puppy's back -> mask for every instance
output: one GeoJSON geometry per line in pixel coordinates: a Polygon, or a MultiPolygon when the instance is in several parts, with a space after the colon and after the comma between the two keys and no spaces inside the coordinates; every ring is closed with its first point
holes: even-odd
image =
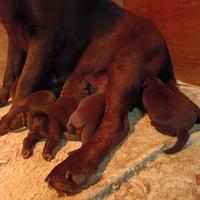
{"type": "Polygon", "coordinates": [[[153,121],[170,125],[170,124],[174,126],[179,126],[183,123],[188,123],[188,126],[192,126],[194,122],[196,122],[197,117],[192,105],[190,103],[187,99],[180,95],[174,92],[166,85],[162,83],[159,79],[153,78],[147,78],[146,81],[146,88],[144,89],[143,96],[143,103],[148,113],[153,121]]]}

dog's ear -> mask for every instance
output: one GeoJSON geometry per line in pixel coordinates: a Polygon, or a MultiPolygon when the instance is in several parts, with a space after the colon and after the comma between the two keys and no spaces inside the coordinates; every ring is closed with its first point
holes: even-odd
{"type": "Polygon", "coordinates": [[[29,115],[29,116],[27,120],[27,124],[28,128],[32,131],[34,131],[34,129],[42,129],[39,131],[46,132],[48,131],[49,117],[48,113],[46,113],[42,111],[39,111],[36,110],[32,111],[29,115]]]}
{"type": "Polygon", "coordinates": [[[142,84],[142,89],[146,88],[147,87],[147,83],[146,79],[145,79],[142,84]]]}
{"type": "Polygon", "coordinates": [[[150,76],[151,77],[146,77],[143,82],[142,87],[145,88],[150,85],[148,84],[151,84],[152,80],[156,79],[155,78],[150,76]]]}

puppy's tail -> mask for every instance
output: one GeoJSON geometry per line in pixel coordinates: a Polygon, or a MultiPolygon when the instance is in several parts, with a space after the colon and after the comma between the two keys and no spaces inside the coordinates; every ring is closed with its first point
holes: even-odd
{"type": "Polygon", "coordinates": [[[184,146],[187,142],[190,136],[190,135],[187,129],[183,128],[181,128],[178,130],[177,137],[178,137],[176,142],[174,146],[168,149],[164,150],[164,153],[169,154],[171,154],[179,152],[184,146]]]}

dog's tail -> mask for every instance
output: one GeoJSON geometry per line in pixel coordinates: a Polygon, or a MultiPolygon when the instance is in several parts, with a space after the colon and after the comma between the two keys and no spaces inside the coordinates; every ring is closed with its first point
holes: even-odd
{"type": "Polygon", "coordinates": [[[189,102],[192,106],[197,115],[197,121],[195,122],[200,123],[200,108],[188,97],[183,93],[181,92],[177,86],[176,81],[172,80],[171,80],[167,82],[167,84],[171,90],[172,90],[176,93],[188,100],[189,102]]]}
{"type": "Polygon", "coordinates": [[[177,133],[177,137],[178,137],[176,142],[174,146],[168,149],[164,150],[164,153],[169,154],[171,154],[179,152],[184,146],[187,142],[190,136],[190,135],[187,129],[185,128],[180,128],[177,133]]]}

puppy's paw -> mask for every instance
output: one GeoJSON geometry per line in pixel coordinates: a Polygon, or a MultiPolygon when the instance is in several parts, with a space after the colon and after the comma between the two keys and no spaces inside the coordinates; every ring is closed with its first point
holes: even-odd
{"type": "Polygon", "coordinates": [[[54,159],[54,156],[52,154],[48,153],[43,153],[42,155],[44,159],[45,160],[49,162],[53,159],[54,159]]]}
{"type": "Polygon", "coordinates": [[[34,153],[30,150],[22,150],[22,156],[25,160],[26,159],[30,158],[33,154],[34,153]]]}
{"type": "Polygon", "coordinates": [[[6,115],[2,117],[0,121],[0,136],[7,134],[10,130],[9,125],[8,126],[6,115]]]}
{"type": "Polygon", "coordinates": [[[81,141],[81,135],[77,133],[71,134],[73,133],[67,132],[64,134],[65,139],[67,139],[69,141],[81,141]]]}

